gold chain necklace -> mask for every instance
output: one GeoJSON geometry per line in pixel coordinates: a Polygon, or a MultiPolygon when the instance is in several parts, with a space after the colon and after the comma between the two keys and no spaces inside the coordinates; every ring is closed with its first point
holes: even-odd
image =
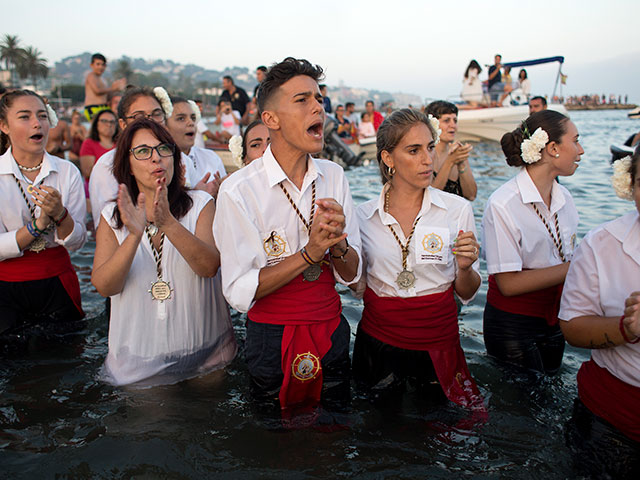
{"type": "MultiPolygon", "coordinates": [[[[421,217],[417,216],[415,220],[411,231],[407,239],[406,244],[403,244],[394,229],[392,225],[387,225],[396,241],[401,248],[402,258],[402,266],[403,270],[399,273],[396,279],[396,282],[399,287],[406,290],[413,287],[416,279],[415,274],[407,269],[407,261],[409,250],[409,246],[417,225],[421,217]]],[[[389,207],[390,187],[385,194],[384,210],[388,215],[389,211],[389,207]]]]}

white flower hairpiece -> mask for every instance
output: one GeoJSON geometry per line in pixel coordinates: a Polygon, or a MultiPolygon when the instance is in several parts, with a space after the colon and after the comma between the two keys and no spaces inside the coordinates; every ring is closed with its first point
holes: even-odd
{"type": "Polygon", "coordinates": [[[52,129],[56,127],[58,123],[58,118],[56,113],[52,107],[47,103],[46,106],[48,117],[50,124],[50,128],[53,128],[52,129]]]}
{"type": "Polygon", "coordinates": [[[549,138],[547,132],[540,127],[535,130],[535,132],[528,138],[524,139],[521,145],[521,154],[523,161],[528,164],[532,164],[538,161],[542,158],[542,150],[548,142],[549,138]]]}
{"type": "Polygon", "coordinates": [[[437,145],[438,144],[440,140],[440,136],[442,132],[440,128],[440,124],[438,119],[431,114],[428,114],[428,119],[436,134],[434,139],[434,143],[437,145]]]}
{"type": "Polygon", "coordinates": [[[160,104],[167,118],[171,117],[173,110],[173,106],[169,96],[166,90],[162,87],[155,87],[153,90],[154,95],[160,104]]]}
{"type": "Polygon", "coordinates": [[[236,164],[240,165],[242,164],[243,148],[243,144],[242,146],[243,141],[242,137],[238,135],[234,135],[230,138],[228,147],[236,164]]]}
{"type": "Polygon", "coordinates": [[[633,194],[630,168],[631,164],[631,156],[627,156],[618,160],[613,163],[613,175],[611,179],[613,187],[617,196],[625,200],[633,200],[633,194]]]}
{"type": "Polygon", "coordinates": [[[196,103],[192,100],[188,100],[187,102],[191,107],[195,115],[195,123],[197,124],[200,122],[201,118],[201,113],[199,108],[196,103]]]}

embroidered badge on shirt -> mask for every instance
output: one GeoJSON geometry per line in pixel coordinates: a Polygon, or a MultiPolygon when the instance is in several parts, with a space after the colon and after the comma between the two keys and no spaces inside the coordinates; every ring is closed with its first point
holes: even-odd
{"type": "Polygon", "coordinates": [[[321,367],[319,358],[310,352],[302,354],[297,354],[292,363],[292,375],[297,379],[303,382],[310,380],[316,377],[320,371],[321,367]]]}
{"type": "Polygon", "coordinates": [[[416,263],[423,264],[444,264],[448,263],[449,255],[449,242],[450,234],[447,228],[425,226],[421,226],[416,229],[416,236],[419,241],[416,246],[416,263]]]}
{"type": "Polygon", "coordinates": [[[263,247],[268,257],[267,262],[268,266],[274,265],[283,259],[284,255],[287,251],[287,241],[283,231],[274,230],[263,240],[263,247]]]}

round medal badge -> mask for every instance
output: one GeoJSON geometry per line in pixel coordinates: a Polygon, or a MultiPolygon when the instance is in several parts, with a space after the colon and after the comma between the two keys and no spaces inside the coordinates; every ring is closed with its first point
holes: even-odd
{"type": "Polygon", "coordinates": [[[292,375],[297,379],[303,382],[306,381],[311,380],[317,376],[321,369],[320,361],[318,357],[308,351],[307,353],[297,355],[291,365],[292,371],[292,375]]]}

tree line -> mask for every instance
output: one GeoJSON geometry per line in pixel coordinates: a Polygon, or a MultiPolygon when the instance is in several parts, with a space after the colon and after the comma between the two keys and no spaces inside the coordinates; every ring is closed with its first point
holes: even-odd
{"type": "Polygon", "coordinates": [[[13,86],[17,84],[17,78],[23,79],[30,79],[35,87],[36,85],[39,78],[45,79],[48,75],[49,71],[47,60],[42,57],[42,53],[36,48],[31,46],[21,47],[19,37],[14,35],[5,34],[0,45],[0,61],[5,63],[6,70],[10,72],[10,85],[13,86]]]}

